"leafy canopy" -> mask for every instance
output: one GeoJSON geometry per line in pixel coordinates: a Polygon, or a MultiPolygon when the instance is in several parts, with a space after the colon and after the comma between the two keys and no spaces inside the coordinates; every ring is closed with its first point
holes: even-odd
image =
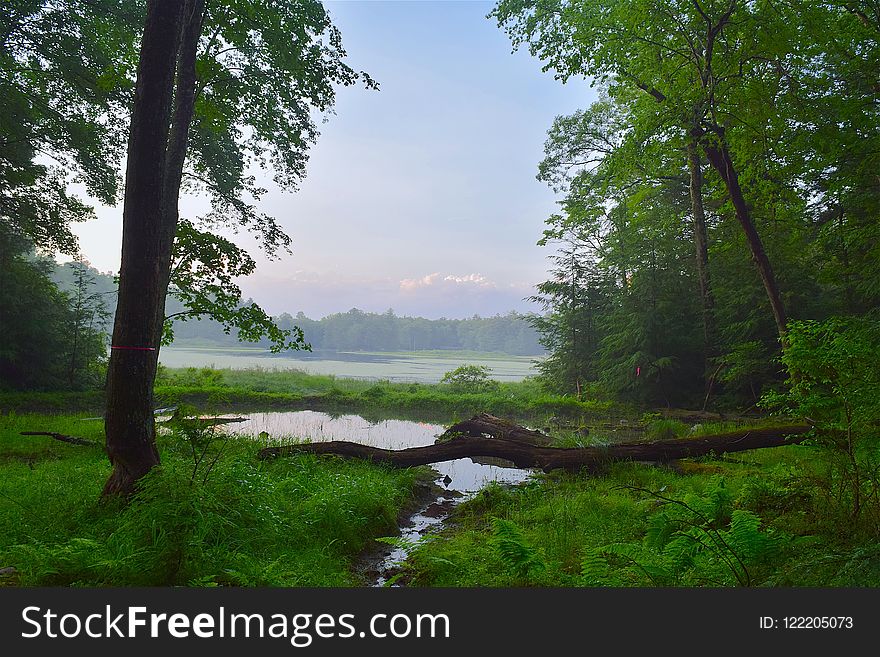
{"type": "MultiPolygon", "coordinates": [[[[290,249],[291,240],[274,218],[257,208],[266,189],[257,183],[257,171],[270,171],[276,185],[293,192],[305,175],[309,148],[318,140],[318,119],[332,112],[337,88],[361,81],[370,90],[379,86],[366,74],[348,66],[340,35],[321,3],[315,0],[209,0],[205,5],[203,28],[198,47],[196,99],[184,172],[183,191],[207,198],[210,209],[203,216],[187,217],[180,223],[171,293],[190,306],[189,316],[208,313],[247,340],[266,333],[277,349],[303,344],[298,330],[283,332],[257,304],[244,304],[233,278],[253,272],[253,258],[231,241],[216,236],[219,226],[253,232],[270,258],[290,249]]],[[[47,252],[76,253],[78,244],[69,226],[94,216],[89,205],[68,192],[70,183],[83,182],[89,195],[110,206],[120,200],[120,169],[125,148],[145,6],[144,0],[10,0],[0,5],[0,135],[0,218],[17,234],[31,240],[47,252]]]]}
{"type": "Polygon", "coordinates": [[[83,182],[88,193],[104,203],[113,204],[119,193],[119,165],[125,146],[128,104],[133,86],[133,71],[137,23],[141,9],[140,3],[111,0],[99,2],[7,0],[0,4],[0,137],[0,219],[19,235],[29,238],[43,250],[75,253],[77,244],[69,224],[92,217],[90,207],[66,191],[70,183],[83,182]]]}

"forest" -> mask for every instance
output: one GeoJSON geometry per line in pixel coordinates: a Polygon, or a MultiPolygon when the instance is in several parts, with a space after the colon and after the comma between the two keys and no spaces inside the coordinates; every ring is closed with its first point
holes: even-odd
{"type": "Polygon", "coordinates": [[[755,405],[765,390],[778,389],[787,374],[820,365],[792,360],[799,344],[819,360],[834,340],[851,346],[876,344],[880,281],[878,235],[877,15],[855,3],[723,3],[693,4],[679,16],[670,2],[633,12],[634,3],[533,3],[501,2],[493,13],[515,43],[526,47],[562,80],[585,74],[603,82],[601,99],[573,115],[558,117],[550,128],[538,176],[561,194],[560,212],[549,218],[541,243],[558,245],[551,278],[539,286],[537,297],[548,311],[537,324],[553,357],[542,366],[542,373],[567,393],[593,381],[609,392],[650,403],[755,405]],[[781,362],[780,356],[786,344],[792,348],[781,362]],[[650,27],[637,22],[650,15],[650,27]]]}
{"type": "Polygon", "coordinates": [[[238,286],[256,267],[256,257],[226,235],[247,230],[269,257],[286,257],[292,238],[261,205],[260,167],[288,192],[304,186],[309,151],[322,149],[316,117],[331,113],[341,88],[383,93],[368,72],[357,70],[327,7],[316,0],[49,1],[10,0],[0,10],[0,155],[0,586],[526,586],[555,587],[880,586],[880,30],[880,2],[866,0],[500,0],[485,11],[512,47],[561,84],[592,85],[597,100],[548,124],[536,175],[557,197],[557,212],[535,218],[535,238],[549,259],[549,271],[530,296],[541,312],[435,320],[351,310],[312,320],[303,313],[272,316],[238,286]],[[279,353],[303,349],[378,352],[454,350],[536,356],[534,377],[501,383],[487,366],[461,364],[430,385],[276,371],[161,367],[158,352],[167,345],[233,347],[246,343],[279,353]],[[95,218],[92,206],[69,190],[75,182],[101,203],[120,206],[122,261],[116,277],[90,269],[71,226],[95,218]],[[178,199],[198,193],[211,205],[205,217],[183,216],[178,199]],[[435,530],[406,533],[424,515],[439,520],[435,530]]]}
{"type": "MultiPolygon", "coordinates": [[[[0,237],[3,258],[4,291],[0,294],[0,332],[7,337],[5,348],[0,354],[0,389],[21,390],[82,389],[100,387],[106,366],[106,356],[118,288],[112,275],[101,273],[80,259],[61,264],[36,254],[26,239],[5,235],[0,237]]],[[[398,316],[391,310],[381,314],[365,312],[355,308],[343,313],[335,313],[314,321],[300,312],[293,316],[285,312],[271,319],[281,331],[291,331],[298,326],[311,350],[389,352],[449,351],[453,350],[527,356],[544,354],[532,316],[517,313],[465,319],[430,319],[398,316]]],[[[167,324],[165,341],[176,346],[242,347],[240,337],[209,316],[191,314],[183,303],[171,295],[166,302],[167,324]]],[[[256,335],[246,345],[269,350],[273,345],[266,336],[256,335]]],[[[255,303],[249,299],[241,301],[243,308],[255,303]]]]}
{"type": "MultiPolygon", "coordinates": [[[[296,326],[303,330],[305,340],[313,350],[409,352],[432,350],[459,350],[516,355],[539,355],[543,353],[538,333],[527,316],[512,311],[505,315],[459,319],[428,319],[417,317],[399,317],[391,310],[381,314],[365,312],[354,308],[346,312],[328,315],[318,320],[309,319],[301,311],[294,316],[284,313],[273,318],[280,328],[289,330],[296,326]]],[[[221,324],[207,321],[179,323],[173,326],[175,344],[184,345],[188,343],[240,344],[236,337],[225,334],[221,324]]],[[[269,347],[269,343],[263,339],[258,345],[269,347]]]]}

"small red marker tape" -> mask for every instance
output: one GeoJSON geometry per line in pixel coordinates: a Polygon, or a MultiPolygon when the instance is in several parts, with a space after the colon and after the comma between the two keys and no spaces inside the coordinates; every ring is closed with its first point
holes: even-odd
{"type": "Polygon", "coordinates": [[[146,351],[156,351],[156,348],[150,347],[121,346],[111,346],[111,350],[123,350],[146,351]]]}

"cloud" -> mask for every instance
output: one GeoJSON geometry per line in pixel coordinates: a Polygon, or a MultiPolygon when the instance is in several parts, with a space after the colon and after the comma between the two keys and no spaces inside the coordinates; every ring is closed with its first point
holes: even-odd
{"type": "Polygon", "coordinates": [[[369,275],[351,276],[345,273],[294,270],[283,276],[269,276],[259,271],[241,282],[245,297],[251,296],[271,314],[304,312],[308,316],[316,319],[332,313],[344,312],[353,307],[369,312],[382,312],[392,307],[397,314],[435,318],[461,318],[476,315],[489,316],[514,310],[522,312],[537,310],[535,305],[525,300],[532,292],[531,284],[492,280],[478,273],[457,275],[435,272],[419,277],[400,280],[369,275]]]}
{"type": "Polygon", "coordinates": [[[472,273],[460,276],[450,274],[445,276],[437,272],[415,279],[404,279],[400,281],[400,289],[404,292],[414,292],[421,289],[430,288],[436,289],[443,288],[460,289],[464,288],[479,289],[492,289],[497,288],[497,284],[478,273],[472,273]]]}

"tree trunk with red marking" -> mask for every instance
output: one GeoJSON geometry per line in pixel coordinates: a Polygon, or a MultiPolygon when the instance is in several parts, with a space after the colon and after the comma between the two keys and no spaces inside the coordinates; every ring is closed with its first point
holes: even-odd
{"type": "Polygon", "coordinates": [[[106,446],[113,469],[102,494],[131,495],[136,482],[160,462],[155,440],[153,392],[171,260],[171,249],[176,231],[179,188],[194,97],[195,51],[201,25],[204,0],[148,1],[128,143],[125,193],[123,207],[123,234],[118,299],[112,340],[117,349],[111,350],[107,381],[106,446]]]}

